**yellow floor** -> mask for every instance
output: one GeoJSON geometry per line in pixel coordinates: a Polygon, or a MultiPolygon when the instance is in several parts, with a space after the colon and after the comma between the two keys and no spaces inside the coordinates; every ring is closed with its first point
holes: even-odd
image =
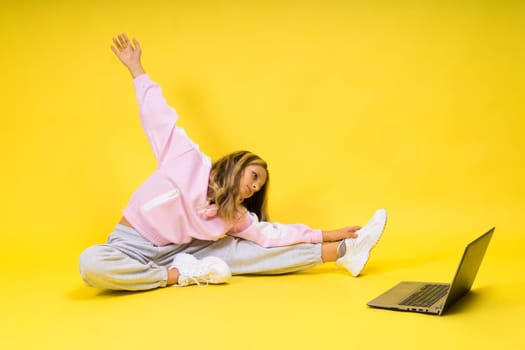
{"type": "Polygon", "coordinates": [[[358,1],[336,0],[154,0],[102,1],[20,0],[1,3],[0,26],[2,81],[0,85],[0,194],[0,349],[289,349],[418,349],[425,344],[442,349],[524,349],[525,279],[523,216],[525,210],[524,115],[525,9],[523,1],[388,0],[358,1]],[[86,246],[103,242],[116,223],[133,190],[155,169],[155,161],[140,125],[130,76],[110,51],[111,37],[123,31],[140,40],[146,71],[161,85],[167,100],[179,110],[181,127],[214,159],[235,150],[250,149],[270,163],[270,216],[278,221],[328,229],[365,223],[374,210],[382,206],[390,212],[387,230],[362,277],[354,278],[330,265],[283,277],[234,277],[228,286],[169,288],[142,293],[107,293],[84,287],[77,270],[77,257],[86,246]],[[493,226],[497,228],[470,295],[443,317],[367,309],[366,302],[401,280],[450,281],[466,243],[493,226]]]}
{"type": "Polygon", "coordinates": [[[521,349],[525,344],[522,335],[525,306],[522,297],[525,291],[524,263],[522,257],[524,239],[497,229],[470,294],[442,317],[371,309],[365,305],[367,301],[400,280],[450,281],[467,237],[476,237],[477,231],[455,237],[445,233],[441,239],[405,235],[399,227],[389,227],[361,277],[354,278],[330,264],[292,275],[268,277],[235,276],[228,285],[201,288],[194,286],[183,288],[172,287],[141,293],[103,292],[83,286],[77,273],[74,253],[81,247],[71,246],[71,253],[54,258],[41,251],[31,264],[17,270],[17,265],[11,261],[13,270],[2,272],[2,333],[0,344],[1,349],[130,349],[171,347],[197,349],[283,349],[292,347],[297,349],[372,348],[416,349],[428,341],[430,348],[521,349]]]}

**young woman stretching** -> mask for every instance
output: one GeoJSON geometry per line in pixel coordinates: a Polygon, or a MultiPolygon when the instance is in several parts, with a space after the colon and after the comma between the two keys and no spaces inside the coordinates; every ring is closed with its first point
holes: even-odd
{"type": "Polygon", "coordinates": [[[132,43],[123,33],[113,40],[112,50],[131,73],[136,92],[142,126],[158,162],[158,168],[133,194],[123,213],[123,217],[105,244],[92,246],[82,253],[79,260],[81,276],[88,285],[102,289],[125,290],[143,290],[171,285],[216,284],[227,282],[232,274],[279,274],[301,270],[329,261],[336,261],[345,267],[355,276],[359,275],[368,259],[370,251],[380,238],[386,222],[386,212],[379,209],[365,227],[354,226],[330,231],[317,230],[301,224],[286,225],[268,222],[265,210],[266,191],[269,181],[267,162],[249,151],[240,151],[227,155],[213,163],[177,125],[178,115],[166,102],[158,85],[151,80],[142,67],[140,46],[135,38],[132,43]]]}

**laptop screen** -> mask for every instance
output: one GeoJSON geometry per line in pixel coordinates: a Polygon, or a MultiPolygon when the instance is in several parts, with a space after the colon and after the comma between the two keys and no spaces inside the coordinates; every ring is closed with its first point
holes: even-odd
{"type": "Polygon", "coordinates": [[[469,244],[466,247],[462,258],[450,287],[450,291],[443,309],[446,309],[467,293],[468,293],[471,288],[491,238],[495,228],[493,228],[469,244]]]}

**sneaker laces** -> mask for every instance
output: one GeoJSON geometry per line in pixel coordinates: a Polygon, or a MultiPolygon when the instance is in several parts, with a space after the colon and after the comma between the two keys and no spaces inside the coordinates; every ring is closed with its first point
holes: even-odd
{"type": "Polygon", "coordinates": [[[207,283],[203,284],[201,283],[198,278],[194,277],[187,277],[187,280],[190,280],[194,282],[194,284],[198,285],[199,287],[204,288],[208,286],[209,284],[210,283],[206,280],[205,282],[207,283]]]}
{"type": "Polygon", "coordinates": [[[190,269],[183,271],[179,271],[180,275],[179,278],[186,282],[191,281],[200,287],[205,287],[209,285],[209,278],[207,278],[209,273],[209,268],[203,264],[199,264],[190,269]]]}

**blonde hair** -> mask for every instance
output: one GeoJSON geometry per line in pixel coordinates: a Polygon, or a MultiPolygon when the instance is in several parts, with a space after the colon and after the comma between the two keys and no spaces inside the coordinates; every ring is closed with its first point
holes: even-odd
{"type": "Polygon", "coordinates": [[[258,216],[259,220],[267,220],[266,207],[266,196],[269,180],[269,176],[267,164],[262,158],[248,151],[238,151],[225,156],[219,159],[212,164],[210,175],[207,195],[210,202],[216,204],[218,209],[216,215],[230,223],[236,221],[245,208],[249,211],[254,213],[258,216]],[[241,202],[240,197],[239,185],[242,174],[245,168],[250,165],[258,165],[264,168],[267,176],[265,184],[261,188],[250,197],[241,202]]]}

